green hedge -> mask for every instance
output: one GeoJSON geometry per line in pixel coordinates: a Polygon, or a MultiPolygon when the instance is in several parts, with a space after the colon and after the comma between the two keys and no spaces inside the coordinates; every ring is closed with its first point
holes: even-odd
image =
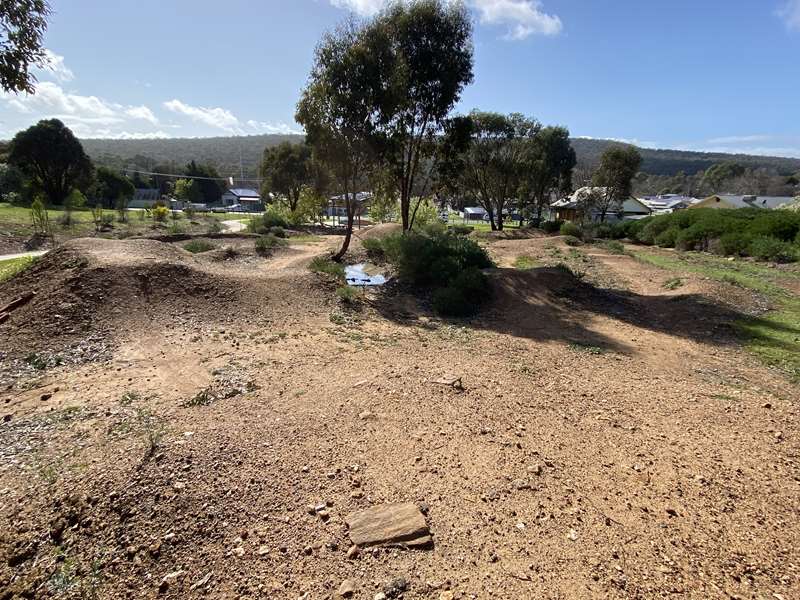
{"type": "Polygon", "coordinates": [[[627,222],[619,226],[624,235],[635,242],[682,250],[711,251],[728,256],[751,256],[760,260],[783,261],[797,260],[800,241],[800,213],[782,210],[768,210],[748,208],[738,210],[696,209],[682,210],[668,215],[659,215],[636,221],[627,222]]]}

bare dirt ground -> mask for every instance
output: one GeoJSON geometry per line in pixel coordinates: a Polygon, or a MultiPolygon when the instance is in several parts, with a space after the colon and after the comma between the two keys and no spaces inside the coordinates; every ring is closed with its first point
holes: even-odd
{"type": "Polygon", "coordinates": [[[3,343],[0,370],[0,598],[335,598],[343,580],[351,580],[355,598],[739,598],[788,599],[800,596],[800,483],[796,386],[743,351],[732,336],[731,323],[740,314],[761,309],[758,298],[691,275],[679,290],[663,289],[669,273],[595,249],[573,254],[558,238],[496,240],[489,247],[500,268],[492,273],[494,303],[472,321],[443,321],[399,287],[365,294],[356,310],[337,302],[334,283],[307,270],[307,262],[338,242],[333,239],[279,250],[270,258],[257,257],[245,245],[192,256],[177,246],[151,241],[74,241],[50,253],[24,274],[0,286],[0,305],[31,289],[38,295],[0,326],[3,343]],[[378,548],[352,553],[344,519],[350,512],[389,502],[416,502],[425,514],[434,542],[426,549],[378,548]],[[583,279],[557,268],[511,269],[519,255],[543,265],[567,262],[583,279]],[[450,375],[461,377],[463,389],[435,382],[450,375]]]}

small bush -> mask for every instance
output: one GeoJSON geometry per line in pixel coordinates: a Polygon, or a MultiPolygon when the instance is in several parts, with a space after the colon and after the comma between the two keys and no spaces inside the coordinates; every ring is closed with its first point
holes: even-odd
{"type": "Polygon", "coordinates": [[[448,229],[452,234],[457,235],[465,236],[470,234],[474,231],[474,227],[466,225],[462,225],[458,224],[459,225],[451,225],[448,229]]]}
{"type": "Polygon", "coordinates": [[[603,239],[611,239],[614,237],[615,229],[613,225],[606,223],[601,223],[595,227],[593,233],[592,237],[603,239]]]}
{"type": "Polygon", "coordinates": [[[374,238],[368,238],[363,240],[362,241],[362,246],[369,256],[375,258],[380,258],[384,256],[384,251],[382,243],[380,239],[374,238]]]}
{"type": "Polygon", "coordinates": [[[467,317],[476,313],[482,303],[490,297],[490,289],[488,280],[484,274],[476,268],[470,268],[460,273],[445,287],[437,289],[433,295],[433,305],[436,312],[444,316],[461,317],[467,317]]]}
{"type": "Polygon", "coordinates": [[[165,222],[170,213],[169,209],[164,206],[155,206],[151,211],[154,220],[158,222],[165,222]]]}
{"type": "Polygon", "coordinates": [[[255,242],[255,249],[257,254],[264,256],[270,254],[273,249],[286,244],[285,240],[283,240],[270,233],[258,238],[255,242]]]}
{"type": "Polygon", "coordinates": [[[555,220],[553,221],[546,221],[541,224],[541,230],[547,233],[552,234],[559,232],[564,222],[559,220],[555,220]]]}
{"type": "Polygon", "coordinates": [[[213,218],[208,222],[207,231],[208,234],[217,234],[222,231],[222,227],[219,221],[213,218]]]}
{"type": "Polygon", "coordinates": [[[782,241],[772,237],[760,236],[753,239],[748,248],[748,253],[753,257],[762,260],[776,262],[793,262],[797,260],[797,249],[787,242],[782,241]]]}
{"type": "Polygon", "coordinates": [[[347,285],[337,288],[336,293],[341,302],[349,305],[353,304],[357,301],[358,295],[357,288],[347,285]]]}
{"type": "Polygon", "coordinates": [[[271,226],[269,229],[269,234],[273,235],[278,238],[287,238],[286,233],[284,228],[280,226],[271,226]]]}
{"type": "Polygon", "coordinates": [[[611,254],[618,255],[622,255],[626,253],[624,245],[620,242],[616,240],[608,240],[601,245],[605,250],[611,254]]]}
{"type": "Polygon", "coordinates": [[[666,281],[663,285],[664,289],[672,291],[682,287],[684,283],[682,278],[671,278],[666,281]]]}
{"type": "Polygon", "coordinates": [[[568,235],[564,237],[564,243],[569,246],[574,247],[580,246],[582,245],[582,241],[578,238],[570,235],[568,235]]]}
{"type": "Polygon", "coordinates": [[[580,228],[575,224],[571,222],[564,222],[560,227],[559,231],[562,236],[572,236],[570,237],[580,238],[582,234],[580,228]]]}
{"type": "Polygon", "coordinates": [[[269,207],[263,215],[255,216],[248,221],[248,231],[263,235],[271,233],[271,228],[289,229],[289,223],[287,217],[280,209],[273,207],[269,207]]]}
{"type": "Polygon", "coordinates": [[[753,237],[746,233],[736,232],[731,232],[722,235],[717,242],[715,246],[716,252],[725,256],[741,256],[746,254],[753,237]]]}
{"type": "Polygon", "coordinates": [[[345,270],[343,265],[333,261],[328,257],[319,256],[314,258],[309,265],[309,269],[313,272],[328,275],[344,282],[345,278],[345,270]]]}
{"type": "Polygon", "coordinates": [[[654,240],[656,245],[663,248],[674,248],[676,243],[677,237],[680,231],[677,227],[670,227],[657,235],[654,240]]]}
{"type": "Polygon", "coordinates": [[[215,249],[216,246],[207,241],[203,240],[192,240],[183,246],[185,250],[191,253],[201,253],[209,251],[215,249]]]}

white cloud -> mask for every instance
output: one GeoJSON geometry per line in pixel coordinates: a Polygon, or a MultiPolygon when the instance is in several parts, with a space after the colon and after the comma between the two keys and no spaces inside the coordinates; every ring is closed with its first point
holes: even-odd
{"type": "Polygon", "coordinates": [[[147,121],[154,125],[158,125],[158,119],[148,107],[143,105],[141,106],[132,106],[125,110],[125,114],[130,117],[147,121]]]}
{"type": "Polygon", "coordinates": [[[387,2],[386,0],[330,0],[332,5],[342,9],[349,10],[361,16],[371,16],[377,13],[387,2]]]}
{"type": "Polygon", "coordinates": [[[270,122],[264,122],[252,120],[249,120],[245,123],[252,133],[271,134],[301,134],[304,132],[300,128],[281,122],[274,123],[270,122]]]}
{"type": "MultiPolygon", "coordinates": [[[[477,13],[480,23],[486,25],[499,25],[509,27],[505,39],[514,40],[523,40],[534,34],[547,35],[556,35],[562,31],[563,26],[559,17],[544,12],[541,0],[467,0],[467,4],[477,13]]],[[[388,0],[330,0],[331,4],[339,8],[349,10],[359,15],[369,17],[375,14],[388,3],[388,0]]]]}
{"type": "Polygon", "coordinates": [[[41,75],[50,75],[58,81],[63,83],[72,81],[75,77],[73,71],[66,66],[64,57],[55,53],[50,50],[45,50],[45,54],[47,66],[43,68],[38,68],[37,73],[41,75]]]}
{"type": "Polygon", "coordinates": [[[164,103],[164,107],[173,112],[184,115],[197,122],[232,133],[236,132],[239,127],[240,123],[237,117],[227,109],[219,108],[207,108],[188,105],[177,99],[173,99],[164,103]]]}
{"type": "Polygon", "coordinates": [[[562,31],[562,22],[558,16],[545,13],[542,9],[542,3],[538,0],[471,0],[470,4],[478,11],[481,24],[496,25],[507,25],[509,29],[506,38],[513,40],[522,40],[534,34],[549,35],[556,35],[562,31]]]}
{"type": "Polygon", "coordinates": [[[778,9],[777,14],[784,22],[789,30],[800,31],[800,0],[787,0],[780,9],[778,9]]]}

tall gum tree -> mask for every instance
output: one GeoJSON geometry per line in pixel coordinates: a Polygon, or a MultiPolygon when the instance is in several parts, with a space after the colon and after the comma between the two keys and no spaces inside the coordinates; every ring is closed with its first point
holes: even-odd
{"type": "Polygon", "coordinates": [[[348,249],[351,240],[359,188],[367,179],[375,160],[373,150],[375,90],[374,82],[378,75],[379,64],[370,53],[370,48],[364,41],[363,28],[351,21],[324,35],[317,48],[310,76],[297,107],[296,120],[306,129],[307,141],[313,149],[314,158],[324,165],[344,198],[347,215],[345,238],[341,248],[332,258],[340,262],[348,249]]]}
{"type": "Polygon", "coordinates": [[[364,43],[369,47],[369,61],[379,66],[374,72],[371,118],[374,128],[372,140],[383,167],[392,179],[400,201],[400,215],[404,231],[411,228],[416,208],[412,209],[413,198],[420,188],[419,179],[428,177],[434,171],[428,163],[436,157],[434,138],[442,133],[443,126],[465,87],[473,82],[473,50],[471,21],[463,3],[443,0],[417,0],[409,2],[395,2],[366,25],[363,32],[364,43]]]}

